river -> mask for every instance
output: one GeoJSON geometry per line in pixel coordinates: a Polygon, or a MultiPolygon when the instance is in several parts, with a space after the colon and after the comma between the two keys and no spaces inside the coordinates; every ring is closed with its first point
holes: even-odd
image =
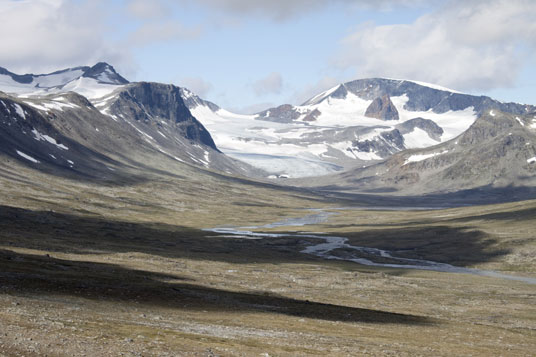
{"type": "MultiPolygon", "coordinates": [[[[404,269],[416,269],[450,273],[461,273],[519,281],[531,284],[536,284],[536,278],[511,275],[488,270],[484,270],[454,266],[449,264],[427,260],[398,257],[393,252],[375,248],[356,246],[348,244],[348,239],[344,237],[329,235],[318,233],[313,234],[305,233],[278,233],[254,232],[250,230],[277,228],[288,226],[302,226],[317,224],[327,221],[329,217],[337,213],[317,209],[311,214],[297,218],[291,218],[265,225],[233,228],[214,228],[205,230],[231,237],[249,239],[274,238],[287,237],[322,240],[322,242],[311,245],[302,250],[302,253],[314,255],[325,259],[351,261],[362,265],[404,269]],[[332,252],[338,249],[343,249],[356,252],[356,256],[347,256],[343,257],[335,255],[332,252]],[[384,263],[361,257],[358,255],[365,255],[369,257],[377,257],[381,260],[392,260],[396,263],[384,263]]],[[[386,209],[381,207],[365,208],[359,209],[386,209]]],[[[412,208],[400,208],[407,211],[412,208]]],[[[352,207],[343,209],[356,209],[352,207]]]]}

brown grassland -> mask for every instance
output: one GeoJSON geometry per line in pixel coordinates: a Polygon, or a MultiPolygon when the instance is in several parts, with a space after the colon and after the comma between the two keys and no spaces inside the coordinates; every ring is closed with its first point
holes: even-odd
{"type": "Polygon", "coordinates": [[[278,231],[320,231],[348,237],[352,244],[400,251],[403,255],[525,276],[536,277],[536,201],[422,211],[333,210],[342,202],[331,202],[307,192],[253,184],[184,168],[183,178],[155,174],[139,184],[112,186],[78,182],[33,172],[26,168],[5,163],[0,178],[0,354],[10,356],[105,356],[112,355],[143,356],[190,355],[194,356],[379,355],[406,356],[532,356],[536,350],[536,285],[474,275],[369,267],[350,262],[325,260],[299,252],[312,241],[292,237],[257,239],[231,238],[200,230],[207,227],[260,225],[307,214],[304,209],[323,208],[337,212],[324,223],[303,227],[278,227],[278,231]]]}

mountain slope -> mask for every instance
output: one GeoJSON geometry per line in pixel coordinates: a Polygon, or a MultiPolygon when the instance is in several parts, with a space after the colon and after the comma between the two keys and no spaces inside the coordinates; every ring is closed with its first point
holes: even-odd
{"type": "Polygon", "coordinates": [[[4,92],[21,96],[36,96],[70,91],[74,91],[85,96],[90,99],[108,94],[119,86],[130,82],[118,74],[112,66],[103,62],[101,62],[91,67],[87,66],[81,66],[62,70],[47,74],[32,74],[18,75],[11,72],[4,68],[0,67],[0,89],[4,92]]]}
{"type": "Polygon", "coordinates": [[[408,150],[394,155],[384,162],[365,168],[352,170],[336,176],[320,179],[311,185],[332,189],[395,194],[419,195],[433,193],[453,192],[485,187],[498,189],[512,187],[536,187],[536,113],[521,115],[501,112],[497,110],[490,110],[483,113],[468,130],[456,138],[444,143],[425,149],[408,150]]]}
{"type": "MultiPolygon", "coordinates": [[[[193,117],[182,99],[180,87],[151,83],[129,83],[106,64],[100,63],[92,67],[81,67],[55,72],[49,75],[30,75],[20,76],[4,71],[11,81],[20,84],[19,93],[1,94],[0,113],[0,152],[11,158],[49,173],[65,176],[79,176],[89,179],[120,181],[135,179],[131,174],[132,169],[162,170],[173,171],[176,166],[185,164],[237,174],[256,176],[257,170],[227,157],[218,150],[207,130],[193,117]]],[[[14,87],[9,85],[0,88],[7,91],[14,87]]]]}

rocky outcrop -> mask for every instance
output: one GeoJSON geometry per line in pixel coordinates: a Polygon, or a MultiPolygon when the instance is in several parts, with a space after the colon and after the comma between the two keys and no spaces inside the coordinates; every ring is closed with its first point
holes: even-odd
{"type": "Polygon", "coordinates": [[[367,140],[361,141],[356,141],[352,142],[352,148],[356,150],[361,152],[372,153],[372,152],[382,158],[386,158],[404,148],[404,139],[399,130],[395,129],[394,130],[382,132],[379,136],[367,140]]]}
{"type": "Polygon", "coordinates": [[[194,118],[184,102],[181,93],[181,88],[171,85],[143,82],[139,82],[129,86],[119,93],[118,97],[110,107],[110,112],[115,115],[120,116],[126,116],[135,120],[148,123],[154,120],[155,118],[162,119],[172,125],[175,130],[178,134],[194,143],[199,143],[207,146],[217,151],[218,150],[210,134],[198,120],[194,118]]]}
{"type": "Polygon", "coordinates": [[[259,120],[271,121],[275,122],[284,123],[289,123],[299,118],[302,114],[296,110],[294,106],[287,104],[285,104],[280,106],[258,113],[257,118],[259,120]]]}
{"type": "Polygon", "coordinates": [[[130,83],[125,78],[118,74],[112,66],[104,62],[100,62],[92,67],[86,69],[82,77],[91,78],[95,79],[102,83],[120,85],[130,83]]]}
{"type": "Polygon", "coordinates": [[[302,120],[305,122],[313,122],[317,120],[317,119],[321,114],[321,113],[318,109],[314,109],[314,110],[308,113],[302,120]]]}
{"type": "Polygon", "coordinates": [[[373,100],[374,101],[370,104],[365,113],[365,116],[382,120],[398,120],[399,116],[398,111],[388,95],[384,94],[384,95],[373,100]]]}
{"type": "Polygon", "coordinates": [[[429,135],[429,137],[439,142],[442,135],[443,135],[444,131],[440,126],[433,121],[429,119],[420,118],[411,119],[403,123],[396,126],[396,127],[400,132],[403,135],[410,133],[416,128],[422,129],[424,131],[429,135]]]}

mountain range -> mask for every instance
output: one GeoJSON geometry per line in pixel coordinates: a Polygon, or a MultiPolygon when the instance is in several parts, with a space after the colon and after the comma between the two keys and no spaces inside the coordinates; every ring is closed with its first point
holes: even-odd
{"type": "Polygon", "coordinates": [[[210,134],[199,121],[193,117],[182,99],[181,89],[174,86],[155,83],[129,83],[108,64],[99,63],[92,67],[78,67],[43,75],[15,75],[1,68],[0,89],[11,94],[0,94],[0,114],[2,143],[0,150],[7,158],[16,159],[41,170],[64,175],[81,175],[88,178],[104,180],[133,179],[129,169],[142,167],[153,170],[168,170],[174,166],[169,161],[254,177],[257,169],[227,157],[218,150],[210,134]]]}
{"type": "Polygon", "coordinates": [[[469,95],[435,85],[415,81],[379,78],[363,79],[341,84],[317,95],[298,106],[286,104],[251,115],[233,113],[199,97],[188,89],[166,84],[145,82],[129,82],[105,62],[91,66],[76,67],[47,74],[16,74],[0,67],[0,131],[2,160],[14,160],[40,170],[65,176],[108,181],[137,179],[132,169],[172,171],[176,165],[189,165],[199,169],[292,185],[313,187],[318,190],[329,189],[382,193],[395,192],[410,194],[461,190],[481,187],[534,186],[536,169],[536,106],[501,102],[485,96],[469,95]]]}

